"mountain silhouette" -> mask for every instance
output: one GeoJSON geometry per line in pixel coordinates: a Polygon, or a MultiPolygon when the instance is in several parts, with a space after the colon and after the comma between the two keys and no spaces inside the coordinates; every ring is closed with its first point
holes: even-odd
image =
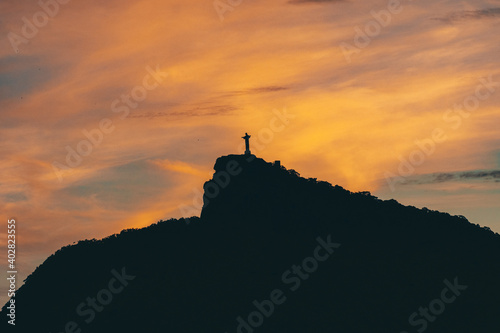
{"type": "Polygon", "coordinates": [[[60,249],[33,272],[16,294],[16,327],[7,324],[8,302],[2,309],[1,332],[228,332],[302,332],[382,333],[419,332],[497,332],[500,328],[500,236],[461,217],[400,204],[394,200],[381,200],[366,192],[354,193],[326,182],[302,178],[295,170],[288,170],[279,163],[269,163],[253,155],[230,155],[217,158],[213,178],[204,184],[204,205],[200,217],[163,221],[142,229],[129,229],[101,240],[86,240],[60,249]]]}

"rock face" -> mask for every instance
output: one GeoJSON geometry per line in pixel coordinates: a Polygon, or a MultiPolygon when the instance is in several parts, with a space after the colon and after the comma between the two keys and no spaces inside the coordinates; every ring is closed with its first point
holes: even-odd
{"type": "Polygon", "coordinates": [[[500,330],[500,259],[500,236],[449,214],[403,206],[393,200],[382,201],[366,192],[354,193],[328,183],[300,177],[296,172],[252,156],[231,155],[217,158],[213,179],[205,183],[204,207],[200,218],[163,221],[141,230],[127,230],[99,241],[85,241],[63,248],[37,268],[16,295],[17,317],[15,328],[6,325],[6,306],[2,312],[1,332],[89,332],[357,332],[495,332],[500,330]]]}

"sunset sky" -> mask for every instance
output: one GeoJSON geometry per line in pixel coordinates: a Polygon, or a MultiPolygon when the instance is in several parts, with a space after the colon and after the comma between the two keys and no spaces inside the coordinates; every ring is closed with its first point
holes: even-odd
{"type": "MultiPolygon", "coordinates": [[[[128,228],[144,227],[161,219],[199,214],[202,184],[211,177],[216,157],[244,151],[242,136],[247,132],[252,136],[252,152],[268,161],[281,160],[285,167],[297,170],[302,176],[321,179],[353,191],[368,191],[384,200],[393,198],[404,204],[445,211],[500,232],[500,1],[419,1],[231,0],[68,1],[42,0],[45,9],[35,0],[3,0],[0,4],[0,169],[1,247],[5,249],[7,218],[16,218],[18,227],[18,271],[22,280],[60,247],[82,239],[101,238],[128,228]]],[[[6,299],[6,286],[3,278],[0,287],[2,305],[6,299]]],[[[7,262],[2,254],[2,271],[7,262]]]]}

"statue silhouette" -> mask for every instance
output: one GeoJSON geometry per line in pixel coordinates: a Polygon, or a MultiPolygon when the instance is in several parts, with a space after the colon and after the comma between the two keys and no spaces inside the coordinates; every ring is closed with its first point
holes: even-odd
{"type": "Polygon", "coordinates": [[[250,147],[249,142],[249,138],[250,140],[251,136],[247,134],[249,133],[245,133],[245,136],[241,138],[245,139],[246,149],[245,151],[245,155],[251,155],[250,147]]]}

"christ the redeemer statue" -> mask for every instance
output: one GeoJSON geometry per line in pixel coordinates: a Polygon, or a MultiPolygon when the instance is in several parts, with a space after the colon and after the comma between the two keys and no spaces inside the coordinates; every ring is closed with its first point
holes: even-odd
{"type": "Polygon", "coordinates": [[[245,155],[251,155],[249,140],[251,137],[248,133],[244,133],[247,134],[244,137],[241,138],[245,139],[246,149],[245,151],[245,155]]]}

